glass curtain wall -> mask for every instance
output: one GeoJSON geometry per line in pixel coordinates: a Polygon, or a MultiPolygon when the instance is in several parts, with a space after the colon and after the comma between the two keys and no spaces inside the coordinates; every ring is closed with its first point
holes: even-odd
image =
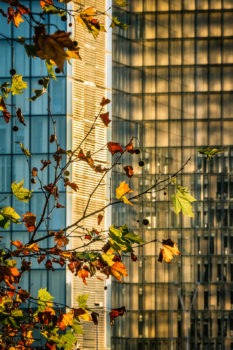
{"type": "Polygon", "coordinates": [[[129,262],[128,275],[123,284],[113,283],[112,305],[124,305],[129,312],[118,321],[113,331],[112,350],[177,349],[233,349],[233,287],[233,223],[232,216],[233,202],[233,143],[232,139],[233,119],[233,2],[229,0],[186,0],[180,1],[166,0],[130,1],[126,13],[115,7],[112,13],[130,24],[129,29],[123,32],[115,28],[113,38],[113,139],[127,145],[131,137],[136,137],[135,144],[142,152],[138,155],[133,155],[133,165],[136,174],[130,180],[125,178],[120,167],[114,175],[114,188],[124,179],[134,189],[144,190],[165,174],[172,175],[191,157],[190,161],[178,179],[179,184],[188,187],[197,200],[194,204],[194,218],[173,214],[171,199],[172,189],[149,193],[129,208],[122,204],[118,211],[113,211],[113,222],[129,225],[147,241],[170,238],[177,242],[182,255],[169,264],[158,262],[159,244],[154,242],[134,251],[138,256],[138,262],[129,262]],[[198,150],[209,146],[223,150],[210,161],[202,156],[198,150]]]}
{"type": "MultiPolygon", "coordinates": [[[[66,72],[57,75],[57,81],[50,81],[49,94],[45,94],[32,103],[28,99],[34,95],[33,89],[41,89],[41,85],[37,84],[39,79],[48,75],[44,62],[36,58],[29,59],[23,46],[14,39],[21,36],[27,40],[33,36],[33,28],[29,20],[20,24],[19,28],[15,28],[12,24],[7,24],[7,19],[0,15],[1,33],[5,36],[0,36],[1,57],[0,62],[0,85],[9,80],[10,70],[15,69],[17,74],[23,75],[23,80],[27,82],[28,87],[23,95],[17,95],[12,97],[7,107],[12,116],[7,125],[2,117],[0,124],[0,186],[1,198],[7,198],[2,204],[14,207],[21,216],[28,211],[40,217],[45,199],[44,195],[41,191],[39,181],[35,184],[31,184],[31,169],[36,166],[39,170],[42,166],[41,160],[53,160],[52,154],[57,150],[55,144],[49,142],[49,135],[54,134],[53,123],[50,115],[50,111],[56,124],[57,136],[61,148],[66,149],[67,101],[66,102],[67,90],[66,72]],[[18,201],[10,195],[12,182],[18,182],[24,179],[24,187],[33,190],[33,195],[29,205],[18,201]],[[26,126],[20,124],[15,114],[17,108],[20,107],[25,118],[26,126]],[[28,163],[19,146],[20,141],[30,151],[32,156],[28,158],[28,163]],[[14,126],[18,126],[18,131],[13,131],[14,126]]],[[[32,259],[31,271],[22,277],[20,286],[36,298],[39,288],[47,288],[54,297],[56,302],[66,303],[66,273],[64,268],[56,266],[56,272],[46,270],[43,263],[39,264],[32,259]]],[[[11,240],[18,240],[24,243],[28,242],[30,233],[21,225],[12,224],[6,234],[2,233],[2,244],[9,247],[11,240]]],[[[66,225],[66,213],[64,208],[62,214],[60,210],[54,211],[48,227],[41,225],[40,236],[47,235],[47,229],[55,231],[66,225]]],[[[44,185],[53,182],[53,168],[38,173],[44,185]]],[[[22,1],[23,5],[30,9],[33,14],[41,11],[39,1],[22,1]]],[[[60,190],[60,202],[66,205],[66,196],[63,186],[60,190]]],[[[50,26],[51,33],[56,31],[56,25],[55,18],[51,15],[50,26]]],[[[56,19],[60,28],[66,30],[66,24],[59,19],[56,19]]],[[[1,4],[1,8],[7,8],[8,5],[1,4]]],[[[49,246],[49,242],[45,242],[46,246],[49,246]]],[[[51,240],[51,246],[55,245],[51,240]]],[[[48,212],[53,208],[48,208],[48,212]]]]}

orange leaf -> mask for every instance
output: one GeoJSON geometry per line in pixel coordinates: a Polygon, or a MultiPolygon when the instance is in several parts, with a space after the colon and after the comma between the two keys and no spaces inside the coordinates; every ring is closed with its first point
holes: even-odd
{"type": "Polygon", "coordinates": [[[11,241],[11,244],[18,248],[22,248],[24,246],[22,242],[17,240],[13,241],[11,241]]]}
{"type": "Polygon", "coordinates": [[[72,182],[66,181],[64,184],[65,187],[69,186],[71,188],[75,191],[77,191],[79,189],[78,185],[72,182]]]}
{"type": "Polygon", "coordinates": [[[123,153],[124,151],[124,150],[120,144],[115,142],[108,142],[107,145],[108,149],[111,153],[113,155],[116,153],[123,153]]]}
{"type": "Polygon", "coordinates": [[[45,0],[47,1],[41,0],[40,3],[41,8],[44,9],[44,7],[51,5],[53,5],[53,0],[45,0]]]}
{"type": "Polygon", "coordinates": [[[121,280],[123,276],[127,276],[128,274],[125,266],[122,262],[118,261],[117,261],[111,266],[110,267],[110,272],[118,281],[122,281],[121,280]]]}
{"type": "Polygon", "coordinates": [[[135,152],[134,147],[132,141],[130,143],[126,145],[126,148],[127,152],[131,153],[132,154],[136,153],[135,152]]]}
{"type": "Polygon", "coordinates": [[[55,232],[54,236],[54,240],[56,244],[59,248],[62,247],[66,246],[69,242],[69,240],[65,235],[64,231],[58,231],[60,232],[55,232]]]}
{"type": "Polygon", "coordinates": [[[89,277],[89,273],[88,269],[84,268],[83,268],[78,271],[78,275],[81,279],[82,277],[83,283],[87,285],[86,277],[87,278],[89,277]]]}

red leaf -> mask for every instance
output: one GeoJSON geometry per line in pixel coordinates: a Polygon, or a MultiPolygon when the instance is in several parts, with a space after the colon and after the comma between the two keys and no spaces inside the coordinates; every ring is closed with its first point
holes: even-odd
{"type": "Polygon", "coordinates": [[[109,112],[104,113],[100,114],[100,117],[103,122],[105,126],[108,126],[111,121],[109,118],[109,112]]]}
{"type": "Polygon", "coordinates": [[[126,173],[127,177],[131,178],[134,174],[134,171],[132,166],[128,165],[129,166],[124,166],[123,168],[126,173]]]}
{"type": "Polygon", "coordinates": [[[122,307],[114,309],[113,308],[109,314],[110,316],[110,323],[113,327],[115,321],[115,317],[116,318],[120,316],[123,316],[126,311],[126,310],[125,306],[122,306],[122,307]]]}
{"type": "Polygon", "coordinates": [[[124,151],[124,150],[120,144],[115,142],[108,142],[107,145],[108,149],[111,153],[113,155],[116,153],[123,153],[124,151]]]}

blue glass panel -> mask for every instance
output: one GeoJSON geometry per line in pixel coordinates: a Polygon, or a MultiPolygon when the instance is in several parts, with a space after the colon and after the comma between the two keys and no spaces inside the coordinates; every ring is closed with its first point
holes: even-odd
{"type": "Polygon", "coordinates": [[[49,288],[48,288],[51,294],[55,297],[54,302],[58,302],[65,301],[65,287],[66,289],[65,282],[65,269],[61,270],[57,270],[54,272],[50,271],[48,272],[49,280],[48,285],[49,283],[49,288]]]}
{"type": "Polygon", "coordinates": [[[48,117],[46,116],[42,116],[38,117],[34,116],[31,119],[31,145],[30,149],[32,153],[47,153],[48,151],[48,144],[49,140],[48,131],[48,117]]]}
{"type": "Polygon", "coordinates": [[[24,155],[19,155],[17,156],[13,156],[12,169],[12,181],[16,181],[18,182],[24,179],[24,186],[28,188],[30,179],[29,178],[29,171],[28,164],[26,160],[24,155]]]}
{"type": "MultiPolygon", "coordinates": [[[[49,222],[49,226],[51,230],[53,230],[52,229],[57,231],[65,227],[66,221],[66,208],[55,208],[52,213],[51,218],[49,222]]],[[[59,203],[65,206],[65,193],[60,193],[59,196],[59,203]]],[[[54,204],[52,200],[50,203],[50,210],[53,209],[54,204]]]]}
{"type": "Polygon", "coordinates": [[[30,293],[32,297],[37,297],[38,291],[41,288],[47,288],[47,271],[39,270],[32,270],[30,276],[30,283],[29,288],[30,286],[30,293]]]}
{"type": "MultiPolygon", "coordinates": [[[[4,154],[12,152],[11,151],[11,126],[9,125],[3,124],[5,125],[0,125],[0,154],[4,154]]],[[[1,122],[3,122],[2,120],[1,122]]]]}
{"type": "Polygon", "coordinates": [[[51,111],[53,115],[56,114],[65,114],[66,112],[66,79],[62,77],[58,77],[57,81],[51,81],[50,86],[50,92],[53,97],[51,103],[51,111]]]}
{"type": "MultiPolygon", "coordinates": [[[[60,147],[64,149],[66,148],[66,117],[64,116],[57,116],[52,119],[56,122],[56,130],[57,140],[59,144],[60,147]]],[[[56,150],[56,143],[50,143],[50,144],[49,148],[51,153],[55,152],[56,150]]],[[[50,134],[52,134],[54,133],[53,124],[51,120],[50,121],[50,134]]]]}
{"type": "Polygon", "coordinates": [[[30,59],[27,55],[25,50],[24,46],[19,44],[15,44],[14,47],[14,67],[12,68],[15,68],[17,73],[23,75],[24,77],[29,75],[30,59]]]}
{"type": "Polygon", "coordinates": [[[0,40],[1,54],[1,65],[0,67],[1,71],[1,75],[4,76],[8,76],[9,72],[9,71],[11,68],[11,46],[8,41],[4,40],[0,40]]]}

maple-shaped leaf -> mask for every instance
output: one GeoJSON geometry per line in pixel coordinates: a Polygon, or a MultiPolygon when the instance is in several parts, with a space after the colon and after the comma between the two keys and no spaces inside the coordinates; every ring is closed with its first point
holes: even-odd
{"type": "Polygon", "coordinates": [[[11,188],[13,193],[18,200],[26,203],[31,199],[32,195],[32,191],[27,189],[23,187],[24,183],[24,180],[22,180],[18,183],[14,182],[11,184],[11,188]]]}
{"type": "Polygon", "coordinates": [[[46,288],[40,288],[37,295],[38,303],[38,307],[37,311],[39,312],[44,311],[47,307],[51,308],[53,305],[53,301],[54,297],[48,292],[46,288]]]}
{"type": "Polygon", "coordinates": [[[76,300],[78,304],[79,307],[84,309],[87,308],[87,303],[89,296],[89,294],[79,294],[76,298],[76,300]]]}
{"type": "Polygon", "coordinates": [[[110,103],[111,101],[107,98],[103,97],[100,103],[100,107],[101,105],[102,107],[110,103]]]}
{"type": "Polygon", "coordinates": [[[88,31],[92,34],[94,38],[98,38],[97,37],[100,31],[104,32],[106,31],[104,25],[101,23],[99,21],[96,17],[97,15],[97,9],[96,11],[95,7],[92,6],[80,11],[80,12],[76,17],[78,23],[82,25],[84,27],[88,29],[88,31]]]}
{"type": "Polygon", "coordinates": [[[112,21],[111,26],[112,28],[117,27],[118,27],[125,30],[126,28],[127,30],[128,26],[127,24],[120,21],[118,17],[112,17],[112,21]]]}
{"type": "Polygon", "coordinates": [[[186,188],[178,185],[176,191],[176,193],[172,195],[172,199],[174,207],[174,210],[177,215],[182,211],[182,212],[184,215],[188,215],[190,217],[194,217],[194,214],[192,210],[192,202],[196,201],[196,198],[193,197],[186,188]]]}
{"type": "Polygon", "coordinates": [[[72,326],[73,322],[74,315],[73,311],[68,312],[70,313],[62,314],[60,315],[57,322],[57,325],[60,330],[65,330],[67,326],[72,326]]]}
{"type": "Polygon", "coordinates": [[[70,37],[71,33],[59,30],[52,34],[47,34],[44,26],[43,25],[35,27],[35,36],[33,37],[36,49],[36,55],[39,57],[57,65],[58,69],[63,70],[64,63],[69,57],[67,54],[65,49],[72,51],[77,51],[77,46],[74,42],[70,37]]]}
{"type": "Polygon", "coordinates": [[[27,213],[23,215],[23,222],[24,222],[26,227],[28,231],[29,232],[33,232],[35,229],[36,219],[36,215],[30,212],[27,212],[27,213]]]}
{"type": "Polygon", "coordinates": [[[24,246],[22,242],[18,240],[14,240],[16,241],[11,241],[11,244],[18,248],[19,249],[23,247],[24,246]]]}
{"type": "Polygon", "coordinates": [[[79,268],[78,275],[81,279],[82,277],[83,283],[87,285],[86,277],[87,279],[89,276],[89,269],[87,268],[81,268],[80,270],[79,268]]]}
{"type": "Polygon", "coordinates": [[[75,49],[77,50],[66,50],[67,60],[69,61],[71,59],[75,59],[82,60],[82,59],[79,52],[80,50],[80,48],[75,49]]]}
{"type": "Polygon", "coordinates": [[[123,307],[112,309],[110,313],[109,312],[110,319],[110,323],[113,327],[115,321],[115,317],[116,318],[120,316],[123,316],[126,311],[126,310],[125,306],[121,306],[123,307]]]}
{"type": "Polygon", "coordinates": [[[111,121],[109,118],[109,112],[104,113],[100,114],[100,117],[105,126],[108,126],[111,121]]]}
{"type": "Polygon", "coordinates": [[[216,148],[207,147],[209,148],[206,148],[200,149],[197,151],[201,154],[206,155],[208,160],[214,157],[215,155],[220,153],[224,153],[224,151],[216,148]]]}
{"type": "Polygon", "coordinates": [[[17,27],[18,27],[20,23],[24,22],[24,19],[22,17],[22,11],[18,10],[16,10],[12,7],[8,7],[8,23],[10,23],[12,21],[16,28],[17,27]]]}
{"type": "Polygon", "coordinates": [[[176,256],[177,256],[181,254],[176,243],[174,242],[169,238],[170,239],[164,240],[162,242],[163,248],[160,249],[160,252],[158,260],[160,262],[162,262],[163,258],[167,263],[170,263],[175,255],[176,256]]]}
{"type": "Polygon", "coordinates": [[[15,210],[15,209],[9,206],[7,207],[5,207],[0,210],[0,227],[4,228],[5,229],[9,227],[10,222],[17,223],[19,223],[20,216],[15,210]]]}
{"type": "Polygon", "coordinates": [[[107,145],[108,149],[111,153],[113,155],[117,153],[124,153],[124,149],[123,148],[119,143],[115,142],[108,142],[107,145]]]}
{"type": "Polygon", "coordinates": [[[64,247],[69,243],[69,239],[65,236],[65,232],[64,231],[60,231],[58,232],[54,232],[54,240],[57,246],[60,248],[60,247],[64,247]]]}
{"type": "Polygon", "coordinates": [[[126,165],[128,166],[124,166],[123,169],[126,173],[127,177],[131,178],[134,174],[134,171],[132,166],[130,165],[126,165]]]}
{"type": "Polygon", "coordinates": [[[128,185],[128,184],[123,181],[123,182],[120,183],[119,187],[116,188],[116,198],[123,201],[125,204],[134,205],[127,199],[126,194],[133,192],[133,191],[128,185]]]}
{"type": "Polygon", "coordinates": [[[15,95],[22,94],[27,87],[27,84],[23,79],[22,75],[16,74],[15,73],[12,77],[12,82],[11,89],[12,95],[15,95]]]}
{"type": "Polygon", "coordinates": [[[115,225],[111,225],[109,229],[109,233],[110,241],[109,240],[110,245],[114,250],[119,252],[120,251],[131,252],[133,251],[132,246],[132,244],[136,243],[137,244],[142,244],[143,242],[142,238],[131,230],[128,229],[127,225],[125,225],[117,227],[115,225]]]}
{"type": "Polygon", "coordinates": [[[21,275],[21,274],[17,268],[15,267],[11,267],[1,266],[0,273],[0,280],[5,282],[8,287],[14,290],[15,288],[16,287],[12,284],[15,283],[17,284],[19,282],[21,275]]]}
{"type": "Polygon", "coordinates": [[[118,261],[117,261],[111,266],[110,267],[110,271],[111,275],[115,277],[118,281],[122,281],[121,280],[123,276],[127,276],[128,274],[125,266],[122,262],[118,261]]]}

